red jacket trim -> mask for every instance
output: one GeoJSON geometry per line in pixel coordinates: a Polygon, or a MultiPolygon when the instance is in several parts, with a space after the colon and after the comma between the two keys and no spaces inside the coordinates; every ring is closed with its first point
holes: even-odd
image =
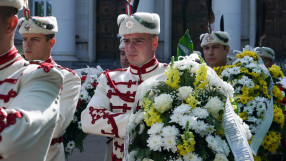
{"type": "Polygon", "coordinates": [[[90,113],[89,111],[89,115],[90,114],[92,119],[91,124],[92,124],[96,123],[94,122],[102,118],[103,119],[108,119],[107,123],[110,124],[111,124],[112,129],[111,132],[106,132],[103,130],[101,130],[102,135],[103,134],[114,135],[114,136],[119,138],[118,132],[118,128],[114,118],[115,117],[120,115],[124,113],[109,114],[111,113],[105,112],[108,110],[104,109],[97,109],[91,106],[89,108],[90,113]],[[95,110],[95,115],[94,113],[95,110]]]}

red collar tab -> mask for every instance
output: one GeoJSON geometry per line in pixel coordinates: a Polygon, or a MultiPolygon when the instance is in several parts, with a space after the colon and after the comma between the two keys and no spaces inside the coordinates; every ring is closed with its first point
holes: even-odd
{"type": "Polygon", "coordinates": [[[2,65],[12,60],[17,56],[18,52],[18,51],[15,46],[10,50],[10,51],[5,54],[1,56],[0,57],[0,65],[2,65]]]}
{"type": "Polygon", "coordinates": [[[132,74],[136,74],[136,75],[149,73],[150,72],[157,68],[159,63],[158,62],[156,58],[155,57],[147,63],[142,66],[143,67],[139,67],[132,65],[130,65],[130,70],[132,74]]]}
{"type": "Polygon", "coordinates": [[[51,58],[53,57],[51,57],[44,62],[48,63],[55,64],[55,61],[51,58]]]}

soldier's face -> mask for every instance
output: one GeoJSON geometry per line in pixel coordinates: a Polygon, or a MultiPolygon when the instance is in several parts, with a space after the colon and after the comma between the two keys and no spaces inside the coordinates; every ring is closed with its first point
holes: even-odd
{"type": "Polygon", "coordinates": [[[130,65],[125,53],[124,49],[120,49],[120,59],[121,67],[124,68],[128,68],[129,66],[130,65]]]}
{"type": "Polygon", "coordinates": [[[51,50],[54,45],[54,39],[46,40],[46,36],[43,34],[23,34],[23,41],[22,43],[25,57],[28,61],[35,60],[40,60],[44,61],[48,59],[51,55],[51,50]]]}
{"type": "Polygon", "coordinates": [[[260,56],[264,63],[264,64],[267,68],[271,67],[274,63],[275,62],[271,59],[267,57],[261,56],[260,56]]]}
{"type": "Polygon", "coordinates": [[[222,66],[226,65],[227,57],[227,55],[229,51],[229,46],[224,47],[223,45],[216,43],[210,43],[212,44],[208,44],[204,46],[203,47],[203,51],[204,57],[208,65],[213,68],[213,67],[222,66]]]}
{"type": "Polygon", "coordinates": [[[153,58],[155,55],[155,51],[157,47],[158,43],[158,37],[150,34],[142,33],[136,33],[134,34],[124,35],[124,47],[125,53],[130,64],[134,65],[135,66],[141,66],[143,65],[153,58]]]}

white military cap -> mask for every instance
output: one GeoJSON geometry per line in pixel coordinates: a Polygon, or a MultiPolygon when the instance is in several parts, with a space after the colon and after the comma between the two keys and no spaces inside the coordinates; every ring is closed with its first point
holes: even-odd
{"type": "Polygon", "coordinates": [[[274,62],[275,58],[275,54],[274,50],[270,49],[272,48],[266,47],[257,47],[253,50],[260,56],[262,56],[272,59],[274,62]]]}
{"type": "Polygon", "coordinates": [[[120,42],[119,48],[120,50],[124,49],[124,37],[121,37],[120,42]]]}
{"type": "Polygon", "coordinates": [[[160,33],[160,18],[158,14],[154,13],[141,12],[137,12],[132,15],[123,14],[119,15],[117,19],[117,23],[119,27],[119,32],[120,36],[123,36],[128,34],[139,33],[158,34],[160,33]]]}
{"type": "Polygon", "coordinates": [[[20,10],[24,7],[23,6],[27,4],[27,0],[0,0],[0,6],[13,7],[19,10],[20,10]]]}
{"type": "Polygon", "coordinates": [[[209,35],[209,33],[202,34],[200,35],[201,47],[205,46],[205,45],[213,43],[217,43],[228,46],[229,44],[229,36],[227,32],[219,31],[212,31],[209,35]]]}
{"type": "Polygon", "coordinates": [[[20,34],[31,33],[38,33],[46,35],[53,34],[54,34],[59,31],[58,30],[57,21],[55,17],[51,16],[47,17],[32,17],[27,20],[25,18],[21,18],[19,21],[19,25],[20,27],[19,32],[20,34]]]}

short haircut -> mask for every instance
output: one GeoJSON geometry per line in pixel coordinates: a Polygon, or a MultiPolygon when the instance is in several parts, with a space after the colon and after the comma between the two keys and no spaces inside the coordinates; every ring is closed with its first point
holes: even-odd
{"type": "Polygon", "coordinates": [[[13,15],[16,15],[18,13],[18,9],[14,8],[15,7],[1,6],[0,9],[0,17],[1,21],[6,22],[9,17],[13,15]]]}
{"type": "Polygon", "coordinates": [[[48,41],[53,38],[55,38],[55,34],[47,34],[49,35],[45,35],[47,41],[48,41]]]}

